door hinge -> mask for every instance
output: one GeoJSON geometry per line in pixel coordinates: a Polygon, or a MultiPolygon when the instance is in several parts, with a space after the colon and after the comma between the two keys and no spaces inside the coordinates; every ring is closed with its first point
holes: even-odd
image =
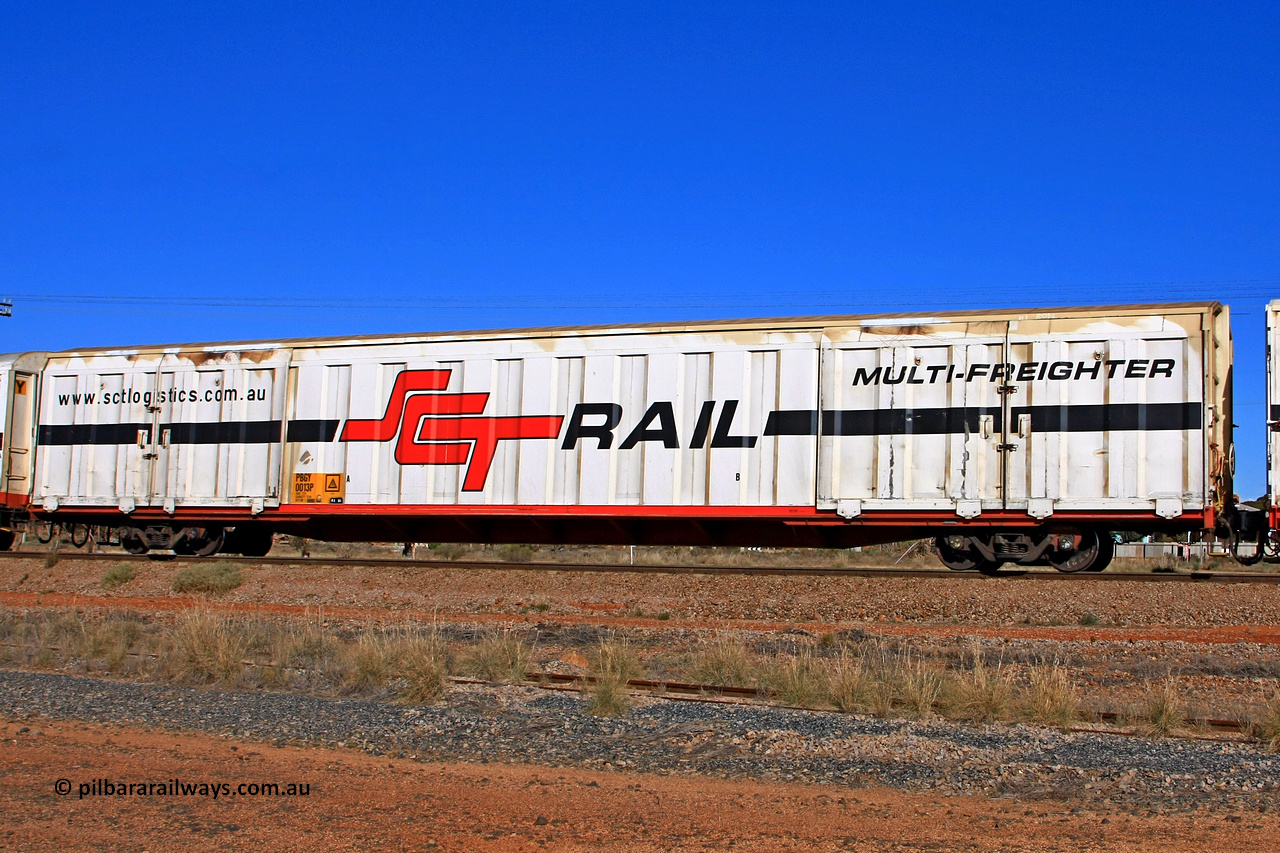
{"type": "Polygon", "coordinates": [[[996,446],[997,452],[1010,452],[1018,449],[1019,445],[1015,443],[1001,443],[996,446]]]}
{"type": "Polygon", "coordinates": [[[1018,386],[1006,384],[1007,385],[1001,385],[997,387],[997,393],[1003,395],[1016,393],[1018,390],[1018,386]]]}

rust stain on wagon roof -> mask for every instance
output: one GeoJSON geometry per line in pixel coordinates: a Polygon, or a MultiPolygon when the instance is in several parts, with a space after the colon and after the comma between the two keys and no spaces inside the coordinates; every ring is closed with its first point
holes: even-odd
{"type": "MultiPolygon", "coordinates": [[[[116,347],[67,350],[56,354],[62,357],[120,356],[177,348],[183,352],[201,350],[215,353],[234,351],[247,358],[250,353],[265,353],[288,348],[365,346],[420,342],[488,341],[517,338],[538,342],[538,346],[555,347],[555,340],[568,337],[649,335],[660,334],[735,335],[758,331],[819,331],[827,327],[875,327],[877,320],[889,320],[898,335],[901,329],[924,325],[927,320],[944,320],[951,324],[966,323],[977,333],[975,323],[990,322],[1079,319],[1085,321],[1156,315],[1218,315],[1228,309],[1216,302],[951,311],[916,315],[902,314],[821,315],[657,323],[650,325],[623,324],[609,325],[542,327],[351,336],[301,337],[266,343],[259,341],[236,341],[156,345],[127,348],[116,347]]],[[[266,354],[258,354],[256,360],[266,359],[266,354]]]]}

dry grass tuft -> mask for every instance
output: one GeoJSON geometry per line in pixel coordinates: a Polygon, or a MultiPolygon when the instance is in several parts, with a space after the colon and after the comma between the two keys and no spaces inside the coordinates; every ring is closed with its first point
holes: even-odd
{"type": "Polygon", "coordinates": [[[1140,723],[1140,729],[1147,735],[1157,737],[1168,737],[1185,724],[1184,704],[1180,696],[1176,680],[1172,676],[1164,678],[1158,685],[1149,685],[1145,697],[1145,714],[1140,723]]]}
{"type": "Polygon", "coordinates": [[[615,678],[624,684],[631,680],[641,678],[644,673],[644,668],[627,638],[614,636],[602,640],[600,644],[591,657],[589,671],[593,676],[615,678]]]}
{"type": "Polygon", "coordinates": [[[84,626],[76,653],[84,659],[86,670],[99,661],[107,672],[120,672],[126,669],[138,669],[138,665],[126,666],[130,661],[130,653],[144,635],[145,625],[134,619],[113,616],[108,618],[94,621],[84,626]]]}
{"type": "Polygon", "coordinates": [[[768,682],[779,700],[789,706],[815,708],[828,705],[830,697],[829,677],[826,668],[820,660],[814,658],[809,650],[805,649],[798,654],[780,657],[769,674],[768,682]]]}
{"type": "Polygon", "coordinates": [[[367,630],[357,636],[355,644],[348,649],[348,665],[344,680],[345,686],[351,690],[358,691],[383,688],[392,677],[395,671],[395,657],[396,651],[393,641],[383,633],[367,630]]]}
{"type": "Polygon", "coordinates": [[[495,682],[518,684],[526,679],[533,660],[533,650],[516,634],[509,630],[505,630],[500,633],[492,633],[482,639],[476,647],[462,658],[462,667],[465,672],[495,682]]]}
{"type": "Polygon", "coordinates": [[[993,669],[986,665],[979,648],[975,646],[971,653],[971,666],[953,679],[949,680],[943,692],[943,705],[947,716],[977,722],[985,722],[1007,719],[1012,709],[1014,694],[1013,674],[999,664],[993,669]]]}
{"type": "Polygon", "coordinates": [[[101,585],[104,589],[113,590],[128,583],[137,576],[137,572],[132,565],[124,562],[107,570],[101,581],[101,585]]]}
{"type": "Polygon", "coordinates": [[[718,635],[710,644],[697,652],[692,663],[690,674],[695,682],[709,685],[731,687],[747,687],[757,680],[758,665],[740,638],[730,635],[718,635]]]}
{"type": "Polygon", "coordinates": [[[643,675],[644,669],[626,637],[610,637],[602,640],[599,647],[591,657],[589,671],[595,681],[583,683],[582,690],[587,701],[587,709],[589,713],[600,716],[621,716],[630,708],[630,699],[627,687],[628,682],[643,675]]]}
{"type": "Polygon", "coordinates": [[[1254,734],[1263,745],[1272,752],[1280,750],[1280,690],[1277,690],[1266,703],[1259,718],[1253,726],[1254,734]]]}
{"type": "Polygon", "coordinates": [[[231,618],[200,609],[194,609],[181,614],[161,645],[160,662],[163,670],[173,681],[193,683],[217,683],[227,687],[240,683],[244,670],[243,660],[252,642],[245,625],[237,624],[231,618]]]}
{"type": "Polygon", "coordinates": [[[927,719],[935,714],[934,708],[942,693],[944,682],[942,674],[936,669],[925,664],[923,660],[912,661],[909,656],[902,656],[900,660],[897,697],[907,715],[920,719],[927,719]]]}
{"type": "Polygon", "coordinates": [[[236,566],[225,560],[212,563],[201,563],[183,569],[176,573],[173,583],[173,590],[178,593],[191,592],[220,595],[238,587],[243,583],[243,578],[236,566]]]}
{"type": "Polygon", "coordinates": [[[876,682],[864,664],[863,660],[844,650],[841,655],[831,666],[828,673],[828,695],[832,703],[842,712],[863,713],[872,712],[875,707],[876,682]]]}
{"type": "Polygon", "coordinates": [[[497,556],[500,561],[511,563],[523,563],[531,561],[534,555],[533,549],[526,545],[513,544],[500,547],[497,552],[497,556]]]}
{"type": "Polygon", "coordinates": [[[624,715],[630,707],[630,698],[625,681],[613,675],[596,676],[594,682],[585,682],[583,690],[586,700],[586,708],[588,713],[599,716],[615,717],[624,715]]]}
{"type": "Polygon", "coordinates": [[[398,671],[402,682],[396,698],[403,704],[425,704],[437,702],[445,696],[449,667],[449,655],[447,647],[440,634],[434,630],[428,634],[407,635],[399,640],[397,651],[398,671]]]}
{"type": "Polygon", "coordinates": [[[1080,706],[1077,691],[1066,670],[1057,664],[1032,667],[1029,673],[1029,687],[1023,697],[1021,707],[1024,715],[1029,721],[1051,725],[1066,730],[1078,719],[1080,706]]]}

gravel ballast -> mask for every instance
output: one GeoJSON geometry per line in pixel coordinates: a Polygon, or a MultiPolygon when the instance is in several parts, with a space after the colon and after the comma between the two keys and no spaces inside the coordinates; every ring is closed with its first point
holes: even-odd
{"type": "Polygon", "coordinates": [[[853,787],[884,785],[905,789],[1092,802],[1153,811],[1227,807],[1265,812],[1280,807],[1280,758],[1249,744],[1211,741],[1157,740],[1092,733],[1069,733],[1023,725],[978,726],[919,722],[761,706],[638,698],[628,714],[617,719],[590,716],[576,693],[491,685],[453,685],[442,705],[421,706],[265,692],[241,692],[112,681],[55,673],[0,670],[0,712],[16,721],[30,716],[205,732],[258,741],[344,747],[429,760],[500,762],[817,783],[853,787]]]}

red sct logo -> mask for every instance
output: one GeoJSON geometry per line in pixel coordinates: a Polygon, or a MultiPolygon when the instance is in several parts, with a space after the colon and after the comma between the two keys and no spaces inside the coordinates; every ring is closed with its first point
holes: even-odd
{"type": "Polygon", "coordinates": [[[401,465],[467,465],[462,491],[482,491],[499,441],[514,439],[553,439],[558,436],[564,416],[482,416],[490,395],[486,393],[429,394],[423,392],[442,391],[448,386],[451,370],[405,370],[396,377],[383,418],[376,420],[347,420],[339,441],[389,441],[396,438],[395,459],[401,465]]]}

